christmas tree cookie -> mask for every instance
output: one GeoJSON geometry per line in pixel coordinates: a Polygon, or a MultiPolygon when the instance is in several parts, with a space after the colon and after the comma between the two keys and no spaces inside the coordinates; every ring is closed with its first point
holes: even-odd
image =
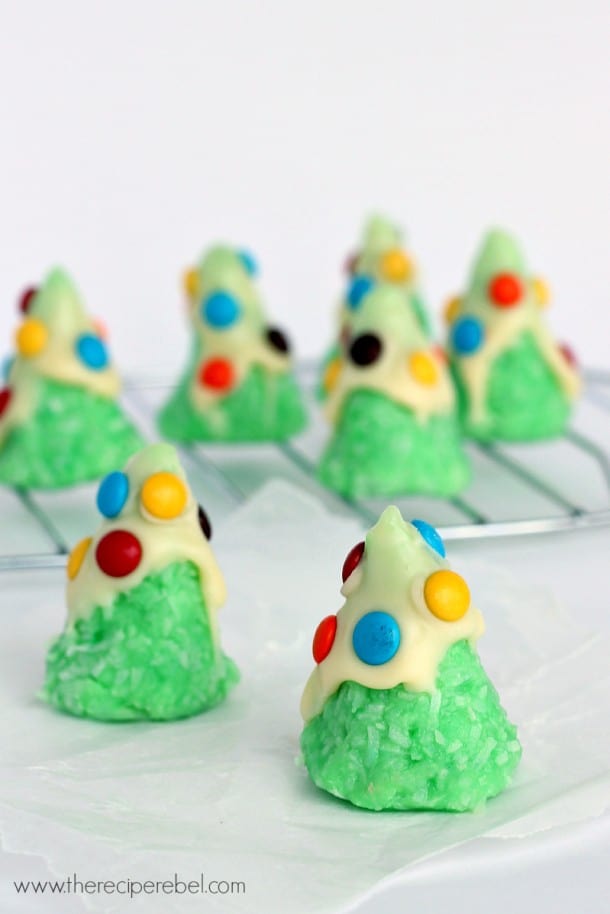
{"type": "Polygon", "coordinates": [[[112,468],[121,464],[143,444],[141,437],[124,415],[117,402],[120,386],[119,377],[111,362],[99,325],[87,315],[75,286],[63,271],[55,269],[39,288],[27,290],[19,303],[23,318],[16,335],[16,356],[7,363],[4,388],[0,392],[0,483],[18,487],[40,489],[59,488],[98,478],[112,468]]]}
{"type": "Polygon", "coordinates": [[[469,479],[469,466],[461,446],[453,385],[442,353],[426,339],[413,314],[405,309],[403,290],[394,284],[376,283],[359,301],[351,320],[351,334],[346,354],[327,383],[328,394],[323,409],[334,430],[319,465],[319,478],[326,485],[349,498],[417,493],[450,496],[464,488],[469,479]]]}
{"type": "Polygon", "coordinates": [[[549,438],[560,435],[568,422],[573,401],[578,396],[581,384],[570,349],[558,345],[551,336],[542,312],[548,298],[544,283],[530,274],[516,241],[506,232],[495,230],[487,234],[475,262],[467,291],[447,304],[446,317],[450,326],[449,347],[452,368],[459,394],[460,411],[465,433],[480,440],[526,441],[549,438]]]}
{"type": "Polygon", "coordinates": [[[235,664],[222,653],[216,614],[226,597],[224,581],[208,542],[212,531],[206,514],[193,497],[173,447],[164,443],[147,446],[127,463],[124,472],[114,471],[101,482],[96,502],[104,519],[95,537],[82,540],[68,557],[67,626],[49,650],[43,696],[58,709],[79,716],[109,721],[178,719],[197,714],[221,702],[239,678],[235,664]]]}
{"type": "Polygon", "coordinates": [[[316,666],[303,693],[301,709],[305,724],[300,742],[306,767],[316,786],[361,807],[374,810],[473,810],[506,788],[522,754],[519,741],[479,660],[475,643],[484,630],[482,615],[472,604],[465,580],[450,569],[441,537],[435,529],[421,520],[405,523],[396,507],[388,507],[363,541],[351,550],[342,569],[344,604],[337,614],[326,617],[317,628],[312,645],[316,666]]]}
{"type": "Polygon", "coordinates": [[[376,282],[391,283],[404,290],[404,307],[426,338],[431,336],[431,322],[418,286],[418,277],[415,262],[411,254],[404,250],[401,230],[384,217],[374,216],[366,223],[359,251],[349,257],[345,265],[348,281],[344,295],[339,306],[339,340],[331,348],[323,360],[322,375],[318,392],[320,399],[324,399],[335,375],[339,369],[341,361],[352,335],[353,318],[363,297],[369,292],[376,282]]]}
{"type": "Polygon", "coordinates": [[[204,256],[197,267],[187,273],[185,283],[194,335],[192,357],[178,388],[160,414],[159,425],[164,436],[179,441],[225,441],[236,442],[285,440],[303,429],[306,419],[302,398],[293,375],[289,343],[283,332],[267,323],[254,279],[257,269],[252,255],[221,246],[212,249],[204,256]]]}

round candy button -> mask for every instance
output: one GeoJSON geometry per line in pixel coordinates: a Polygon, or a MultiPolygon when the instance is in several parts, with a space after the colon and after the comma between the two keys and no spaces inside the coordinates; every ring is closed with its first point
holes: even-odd
{"type": "Polygon", "coordinates": [[[468,586],[461,576],[451,570],[440,570],[430,575],[427,579],[424,586],[424,598],[429,611],[439,619],[449,622],[457,621],[465,615],[470,605],[470,594],[468,586]]]}
{"type": "Polygon", "coordinates": [[[272,327],[267,330],[266,337],[268,342],[272,348],[281,353],[288,354],[291,348],[289,341],[285,334],[280,329],[272,327]]]}
{"type": "Polygon", "coordinates": [[[344,584],[346,581],[361,561],[365,551],[365,543],[362,541],[355,545],[348,554],[342,566],[342,580],[344,584]]]}
{"type": "Polygon", "coordinates": [[[14,362],[14,356],[7,356],[2,363],[2,372],[3,380],[8,381],[14,362]]]}
{"type": "Polygon", "coordinates": [[[348,306],[353,310],[357,309],[361,304],[365,296],[371,291],[375,284],[374,278],[364,275],[360,275],[353,278],[349,286],[346,298],[348,306]]]}
{"type": "Polygon", "coordinates": [[[83,539],[74,547],[69,556],[67,564],[67,575],[69,580],[73,580],[77,577],[88,550],[92,542],[91,536],[83,539]]]}
{"type": "Polygon", "coordinates": [[[548,284],[542,279],[538,277],[532,278],[532,287],[536,303],[542,308],[546,308],[550,301],[551,296],[548,284]]]}
{"type": "Polygon", "coordinates": [[[18,310],[25,315],[29,310],[33,300],[38,291],[37,287],[28,287],[21,295],[18,302],[18,310]]]}
{"type": "Polygon", "coordinates": [[[205,538],[209,541],[212,537],[212,526],[209,517],[200,504],[198,507],[198,519],[201,530],[205,538]]]}
{"type": "Polygon", "coordinates": [[[238,252],[238,256],[244,268],[249,275],[253,277],[258,274],[258,265],[256,259],[249,251],[243,249],[238,252]]]}
{"type": "Polygon", "coordinates": [[[316,664],[320,663],[327,657],[331,650],[335,639],[337,627],[337,615],[329,615],[320,622],[315,632],[313,640],[312,649],[313,657],[316,664]]]}
{"type": "Polygon", "coordinates": [[[45,324],[35,318],[26,318],[17,331],[16,338],[16,342],[17,348],[20,354],[25,357],[33,357],[39,354],[43,350],[46,345],[48,337],[48,332],[45,324]]]}
{"type": "Polygon", "coordinates": [[[484,335],[484,329],[481,321],[474,317],[461,317],[453,326],[451,336],[453,346],[457,352],[463,355],[469,355],[474,353],[482,346],[484,335]]]}
{"type": "Polygon", "coordinates": [[[6,387],[0,390],[0,417],[5,413],[9,406],[12,398],[12,392],[10,388],[6,387]]]}
{"type": "Polygon", "coordinates": [[[454,296],[446,302],[443,313],[446,323],[450,324],[455,321],[459,313],[461,306],[461,298],[458,296],[454,296]]]}
{"type": "Polygon", "coordinates": [[[224,358],[214,358],[204,363],[200,370],[199,379],[202,385],[216,391],[225,391],[230,389],[235,383],[235,372],[232,363],[228,360],[224,358]]]}
{"type": "Polygon", "coordinates": [[[338,356],[329,362],[325,369],[323,379],[323,386],[326,392],[330,393],[337,385],[342,368],[342,359],[338,356]]]}
{"type": "Polygon", "coordinates": [[[396,653],[400,645],[401,638],[399,626],[395,618],[386,612],[376,610],[366,614],[359,620],[354,629],[352,641],[354,650],[359,659],[366,664],[375,666],[383,664],[391,660],[396,653]]]}
{"type": "Polygon", "coordinates": [[[226,329],[235,323],[239,318],[241,309],[237,300],[232,294],[222,291],[218,291],[210,294],[202,303],[202,319],[216,329],[226,329]]]}
{"type": "Polygon", "coordinates": [[[514,306],[518,303],[522,296],[522,285],[518,276],[508,273],[502,273],[494,276],[489,285],[488,292],[490,298],[494,305],[501,308],[509,308],[514,306]]]}
{"type": "Polygon", "coordinates": [[[413,264],[404,252],[399,249],[394,249],[386,252],[382,257],[380,267],[382,275],[385,279],[391,282],[405,282],[413,275],[413,264]]]}
{"type": "Polygon", "coordinates": [[[415,352],[409,358],[409,369],[410,373],[419,384],[426,386],[432,386],[437,383],[439,376],[439,369],[433,358],[428,354],[424,352],[415,352]]]}
{"type": "Polygon", "coordinates": [[[172,520],[179,516],[185,509],[188,499],[188,492],[185,484],[178,476],[169,472],[160,472],[150,476],[143,485],[141,493],[141,503],[145,510],[155,518],[163,520],[172,520]]]}
{"type": "Polygon", "coordinates": [[[382,351],[382,343],[378,335],[366,333],[356,337],[351,344],[349,350],[349,357],[354,364],[363,367],[367,367],[374,363],[380,358],[382,351]]]}
{"type": "Polygon", "coordinates": [[[129,481],[127,475],[119,471],[114,471],[106,476],[102,481],[99,487],[96,501],[97,507],[101,514],[107,518],[114,518],[121,512],[127,500],[129,491],[129,481]]]}
{"type": "Polygon", "coordinates": [[[92,334],[83,334],[78,339],[76,343],[76,351],[78,356],[85,366],[94,371],[99,371],[107,367],[109,361],[106,346],[99,337],[92,334]]]}
{"type": "Polygon", "coordinates": [[[199,293],[199,276],[198,271],[194,268],[186,270],[183,276],[183,288],[188,298],[196,298],[199,293]]]}
{"type": "Polygon", "coordinates": [[[105,535],[98,543],[95,554],[97,563],[102,572],[110,577],[119,578],[127,576],[136,570],[142,558],[142,548],[140,542],[133,534],[123,530],[114,530],[105,535]]]}
{"type": "Polygon", "coordinates": [[[564,358],[569,365],[573,368],[578,368],[578,361],[576,356],[573,350],[569,345],[565,344],[561,344],[559,348],[564,358]]]}
{"type": "Polygon", "coordinates": [[[446,553],[443,541],[439,533],[433,526],[422,520],[415,519],[410,522],[419,532],[426,543],[444,559],[446,553]]]}
{"type": "Polygon", "coordinates": [[[343,266],[344,271],[347,275],[351,276],[355,273],[359,256],[360,256],[358,252],[354,252],[346,257],[343,266]]]}

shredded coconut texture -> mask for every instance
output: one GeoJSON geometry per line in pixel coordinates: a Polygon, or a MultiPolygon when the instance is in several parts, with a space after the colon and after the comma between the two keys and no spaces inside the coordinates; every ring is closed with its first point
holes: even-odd
{"type": "Polygon", "coordinates": [[[222,701],[240,677],[236,665],[214,646],[206,608],[202,595],[197,567],[192,562],[178,562],[168,566],[161,572],[149,575],[137,587],[118,595],[108,610],[97,606],[90,617],[78,621],[54,642],[47,657],[46,679],[42,697],[57,708],[74,715],[108,721],[167,720],[188,717],[208,709],[222,701]]]}
{"type": "Polygon", "coordinates": [[[431,416],[420,423],[409,409],[375,391],[359,390],[348,395],[332,437],[322,457],[318,473],[320,479],[325,485],[349,498],[401,495],[415,493],[450,496],[462,491],[471,479],[469,465],[461,446],[459,424],[453,415],[431,416]]]}
{"type": "Polygon", "coordinates": [[[123,465],[129,457],[143,446],[144,440],[128,420],[116,402],[77,387],[41,378],[36,410],[24,425],[12,429],[0,449],[0,482],[17,487],[37,489],[56,489],[99,478],[123,465]]]}
{"type": "Polygon", "coordinates": [[[232,393],[218,398],[217,402],[204,412],[196,411],[189,395],[189,387],[192,375],[192,369],[188,372],[171,398],[163,408],[159,416],[159,427],[162,434],[171,440],[187,442],[194,441],[221,441],[236,442],[283,441],[297,434],[305,427],[307,418],[300,391],[292,374],[278,375],[265,371],[259,366],[254,366],[249,372],[241,384],[232,393]]]}
{"type": "Polygon", "coordinates": [[[474,810],[507,787],[521,756],[521,748],[516,732],[500,704],[498,695],[482,667],[477,654],[465,640],[451,647],[439,668],[435,694],[411,692],[401,685],[388,690],[374,690],[351,681],[345,682],[327,701],[322,712],[305,726],[301,739],[304,761],[315,784],[324,790],[355,805],[372,810],[426,810],[467,811],[474,810]]]}

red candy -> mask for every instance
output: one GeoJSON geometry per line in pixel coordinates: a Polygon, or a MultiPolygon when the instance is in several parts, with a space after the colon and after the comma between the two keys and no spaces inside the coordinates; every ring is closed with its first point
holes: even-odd
{"type": "Polygon", "coordinates": [[[200,370],[199,379],[202,385],[212,389],[220,391],[229,389],[233,386],[235,379],[235,373],[231,362],[223,358],[214,358],[203,364],[200,370]]]}
{"type": "Polygon", "coordinates": [[[10,388],[3,388],[0,392],[0,416],[2,416],[7,409],[10,403],[12,396],[12,392],[10,388]]]}
{"type": "Polygon", "coordinates": [[[125,577],[137,569],[142,557],[142,548],[138,539],[131,533],[121,530],[114,530],[105,535],[99,542],[96,549],[96,560],[99,567],[104,574],[116,578],[125,577]]]}
{"type": "Polygon", "coordinates": [[[314,661],[319,664],[327,657],[331,650],[335,639],[337,627],[337,619],[336,615],[329,615],[321,621],[316,630],[314,635],[312,649],[314,661]]]}
{"type": "Polygon", "coordinates": [[[365,542],[360,542],[349,552],[344,562],[342,570],[342,581],[345,582],[359,564],[365,551],[365,542]]]}
{"type": "Polygon", "coordinates": [[[489,296],[492,301],[497,307],[508,308],[516,305],[522,296],[522,284],[518,277],[508,273],[503,273],[495,276],[489,284],[489,296]]]}
{"type": "Polygon", "coordinates": [[[566,361],[571,367],[576,368],[578,365],[578,361],[574,352],[570,346],[566,344],[562,344],[559,348],[566,361]]]}
{"type": "Polygon", "coordinates": [[[20,312],[24,314],[28,312],[31,302],[33,298],[37,293],[38,289],[35,287],[30,287],[23,292],[19,299],[18,306],[20,312]]]}
{"type": "Polygon", "coordinates": [[[346,259],[344,263],[344,272],[349,275],[353,275],[355,272],[357,262],[360,254],[356,252],[349,255],[346,259]]]}

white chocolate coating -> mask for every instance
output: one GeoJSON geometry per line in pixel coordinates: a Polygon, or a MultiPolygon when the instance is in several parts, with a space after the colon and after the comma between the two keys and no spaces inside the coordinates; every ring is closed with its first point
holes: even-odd
{"type": "Polygon", "coordinates": [[[174,448],[166,443],[149,445],[130,459],[124,471],[129,480],[129,496],[118,517],[103,520],[88,549],[78,573],[67,585],[68,628],[79,619],[88,617],[97,606],[109,607],[118,594],[134,588],[153,572],[159,572],[174,562],[191,560],[198,568],[201,588],[209,616],[210,627],[217,646],[218,642],[217,612],[227,599],[225,583],[210,546],[200,528],[198,517],[198,505],[192,494],[174,448]],[[172,520],[160,520],[150,516],[140,504],[140,492],[147,477],[160,472],[169,472],[180,478],[187,486],[188,500],[182,515],[172,520]],[[102,572],[96,561],[96,549],[100,539],[113,530],[127,531],[137,537],[142,547],[142,558],[137,568],[130,574],[120,578],[111,577],[102,572]]]}
{"type": "Polygon", "coordinates": [[[468,392],[470,419],[478,424],[487,418],[486,398],[490,371],[496,358],[516,344],[522,335],[528,333],[533,337],[542,358],[550,368],[568,399],[573,400],[580,394],[582,383],[578,374],[565,358],[551,335],[537,300],[535,277],[530,276],[517,245],[512,238],[502,231],[495,230],[487,234],[475,264],[467,293],[461,298],[453,316],[454,320],[467,316],[475,317],[483,324],[484,340],[482,346],[473,354],[462,354],[453,350],[453,356],[468,392]],[[488,287],[495,276],[502,273],[511,273],[521,281],[523,296],[516,305],[508,308],[497,307],[489,300],[488,287]]]}
{"type": "Polygon", "coordinates": [[[91,370],[79,358],[76,349],[76,342],[82,334],[98,334],[95,323],[86,313],[77,290],[66,273],[56,268],[48,276],[33,299],[26,317],[35,319],[43,324],[47,332],[47,340],[39,354],[27,357],[16,353],[7,382],[13,394],[8,408],[0,420],[0,445],[12,428],[26,423],[36,409],[40,377],[80,387],[100,396],[113,399],[119,395],[120,381],[115,368],[110,364],[101,370],[91,370]]]}
{"type": "Polygon", "coordinates": [[[351,339],[366,333],[376,334],[382,342],[382,353],[379,359],[369,366],[355,365],[347,356],[343,359],[336,386],[331,390],[324,404],[325,415],[331,423],[336,423],[347,398],[354,390],[367,389],[377,391],[412,410],[419,421],[424,421],[433,414],[449,414],[455,407],[455,392],[443,359],[425,337],[412,312],[405,304],[405,290],[398,285],[380,283],[364,298],[360,306],[354,313],[351,326],[351,339]],[[409,370],[409,356],[415,353],[424,353],[433,361],[437,371],[436,383],[431,384],[420,383],[409,370]]]}
{"type": "Polygon", "coordinates": [[[392,505],[384,511],[380,519],[367,535],[364,555],[360,563],[344,584],[342,590],[345,602],[337,614],[337,631],[331,651],[325,659],[315,667],[306,685],[301,702],[301,713],[306,722],[321,712],[327,699],[346,681],[353,681],[372,689],[389,689],[401,684],[414,692],[433,692],[439,667],[448,649],[463,638],[474,644],[484,631],[482,614],[472,604],[458,622],[444,622],[428,611],[424,597],[424,583],[430,574],[449,567],[448,563],[427,545],[416,528],[403,520],[397,508],[392,505]],[[355,653],[352,642],[354,628],[363,614],[379,609],[391,614],[400,626],[401,638],[397,653],[387,662],[377,666],[364,663],[355,653]]]}
{"type": "Polygon", "coordinates": [[[261,366],[272,375],[286,374],[291,368],[290,354],[280,352],[272,347],[266,339],[265,334],[268,327],[262,302],[255,284],[238,255],[232,248],[219,246],[210,250],[201,260],[196,268],[197,284],[196,293],[190,297],[189,310],[191,321],[196,335],[198,366],[212,359],[225,359],[231,363],[234,373],[235,383],[229,391],[217,391],[199,383],[197,368],[191,381],[190,393],[193,404],[200,411],[207,411],[221,397],[233,391],[245,378],[253,366],[261,366]],[[235,297],[241,308],[240,320],[226,329],[219,329],[207,324],[202,315],[201,303],[213,292],[225,292],[235,297]]]}

